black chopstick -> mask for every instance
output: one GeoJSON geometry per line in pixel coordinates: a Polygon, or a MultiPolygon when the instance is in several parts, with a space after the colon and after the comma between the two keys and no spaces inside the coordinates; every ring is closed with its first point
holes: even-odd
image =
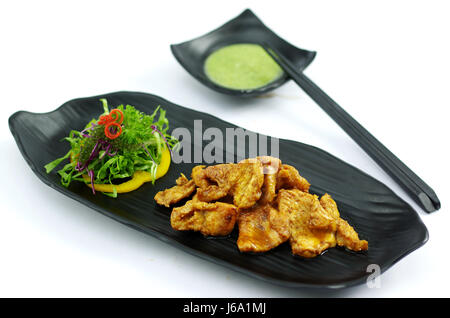
{"type": "Polygon", "coordinates": [[[267,52],[280,66],[310,97],[375,161],[428,213],[438,210],[441,205],[437,196],[431,187],[430,187],[369,132],[304,74],[296,70],[295,66],[277,50],[266,43],[260,43],[267,52]]]}

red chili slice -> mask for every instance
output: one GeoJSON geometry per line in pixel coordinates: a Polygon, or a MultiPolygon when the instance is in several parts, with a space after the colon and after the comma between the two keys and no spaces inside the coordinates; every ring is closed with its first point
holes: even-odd
{"type": "Polygon", "coordinates": [[[100,118],[98,122],[98,124],[103,125],[105,125],[105,136],[109,138],[110,139],[114,139],[120,136],[122,129],[121,125],[123,121],[124,117],[123,113],[121,110],[117,109],[113,109],[108,115],[104,115],[100,116],[100,118]],[[112,128],[115,129],[115,133],[111,131],[112,128]],[[113,128],[113,127],[117,127],[118,128],[113,128]]]}
{"type": "Polygon", "coordinates": [[[109,138],[110,139],[114,139],[120,136],[121,132],[122,132],[122,128],[120,124],[113,122],[109,122],[105,127],[105,131],[104,129],[105,135],[105,136],[109,138]],[[110,130],[114,129],[113,127],[117,127],[115,129],[115,133],[110,130]]]}
{"type": "Polygon", "coordinates": [[[121,110],[117,109],[113,109],[110,113],[110,115],[109,115],[111,118],[115,123],[122,124],[124,117],[124,116],[121,110]]]}
{"type": "Polygon", "coordinates": [[[100,125],[109,123],[111,120],[111,116],[109,115],[103,115],[101,116],[100,117],[100,118],[98,122],[99,125],[100,123],[100,125]]]}

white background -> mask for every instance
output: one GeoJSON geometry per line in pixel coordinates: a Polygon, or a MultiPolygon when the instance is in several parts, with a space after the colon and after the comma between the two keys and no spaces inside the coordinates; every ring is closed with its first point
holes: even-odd
{"type": "Polygon", "coordinates": [[[111,297],[298,297],[321,296],[356,297],[450,297],[448,234],[450,224],[448,170],[450,42],[450,5],[445,1],[259,1],[210,1],[75,1],[71,3],[59,1],[4,1],[0,6],[0,106],[1,111],[0,158],[1,177],[0,190],[0,296],[111,297]],[[124,226],[56,192],[39,181],[22,158],[9,130],[7,118],[17,110],[40,112],[51,111],[70,99],[117,91],[130,90],[153,93],[176,103],[213,114],[250,130],[315,145],[354,165],[386,184],[416,209],[430,232],[429,242],[399,262],[381,276],[381,289],[370,289],[365,285],[337,291],[284,288],[263,282],[195,257],[158,240],[124,226]],[[443,208],[434,214],[426,214],[324,113],[292,81],[276,90],[270,98],[236,99],[213,92],[190,77],[172,56],[169,45],[191,39],[219,26],[249,7],[271,28],[294,45],[319,52],[305,73],[310,77],[433,188],[441,200],[443,208]]]}

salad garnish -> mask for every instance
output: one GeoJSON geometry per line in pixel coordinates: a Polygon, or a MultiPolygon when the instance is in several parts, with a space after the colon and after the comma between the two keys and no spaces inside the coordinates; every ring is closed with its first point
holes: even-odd
{"type": "Polygon", "coordinates": [[[97,187],[105,194],[114,197],[119,193],[127,192],[136,188],[144,182],[150,181],[154,182],[166,172],[170,164],[170,154],[173,148],[178,144],[178,140],[168,133],[169,123],[166,117],[166,111],[158,106],[152,114],[148,115],[138,110],[132,105],[120,105],[110,111],[106,99],[99,99],[102,103],[104,112],[97,119],[93,119],[80,131],[72,130],[64,140],[70,142],[70,149],[64,156],[45,165],[46,172],[50,174],[64,159],[69,159],[69,163],[65,164],[63,168],[58,171],[63,186],[68,187],[72,181],[82,181],[90,186],[94,194],[97,187]],[[133,175],[139,171],[139,177],[133,175]],[[132,184],[138,180],[140,184],[132,184]],[[127,183],[120,187],[119,183],[127,183]],[[168,156],[164,152],[169,152],[168,156]]]}

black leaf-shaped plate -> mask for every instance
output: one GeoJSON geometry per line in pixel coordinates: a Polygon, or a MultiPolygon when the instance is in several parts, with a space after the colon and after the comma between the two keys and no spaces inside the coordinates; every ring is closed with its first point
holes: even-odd
{"type": "Polygon", "coordinates": [[[202,120],[203,128],[216,127],[223,131],[236,126],[210,115],[179,106],[157,96],[136,92],[117,92],[98,96],[71,100],[52,112],[39,114],[20,111],[12,115],[9,120],[10,129],[24,158],[36,175],[46,184],[65,195],[111,218],[202,258],[263,280],[281,285],[295,287],[318,287],[341,288],[365,282],[371,272],[366,270],[370,264],[379,265],[382,273],[403,257],[424,244],[428,237],[428,231],[415,211],[404,201],[383,184],[356,168],[315,147],[289,140],[280,140],[280,157],[284,163],[295,166],[312,185],[311,192],[321,195],[326,192],[332,195],[340,208],[342,217],[355,227],[361,238],[369,241],[368,252],[356,253],[340,248],[333,248],[313,259],[304,259],[291,255],[289,243],[283,244],[272,251],[258,255],[240,253],[236,246],[237,230],[225,239],[206,239],[199,233],[174,231],[169,224],[170,209],[158,206],[153,199],[156,192],[174,185],[175,180],[181,172],[189,175],[194,164],[172,164],[169,172],[154,185],[148,183],[132,193],[119,195],[117,200],[101,194],[93,195],[90,189],[81,183],[73,183],[68,189],[62,186],[56,171],[46,175],[44,165],[67,152],[69,148],[68,143],[59,141],[73,129],[81,129],[90,120],[103,112],[98,98],[107,98],[109,105],[129,104],[146,113],[150,113],[159,105],[166,109],[171,128],[186,127],[194,137],[194,120],[202,120]]]}

